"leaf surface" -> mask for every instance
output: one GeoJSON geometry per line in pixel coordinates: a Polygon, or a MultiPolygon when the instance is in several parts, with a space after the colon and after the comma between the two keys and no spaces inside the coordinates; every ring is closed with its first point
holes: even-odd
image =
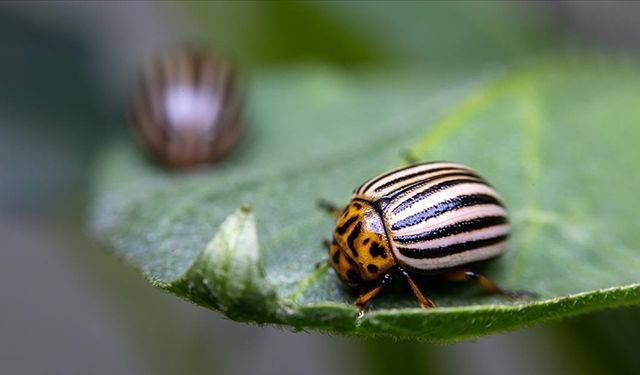
{"type": "Polygon", "coordinates": [[[95,236],[159,287],[239,321],[282,324],[297,329],[314,329],[350,335],[399,337],[444,342],[508,330],[596,310],[640,303],[640,236],[637,224],[640,149],[636,146],[640,115],[640,68],[635,62],[585,58],[537,62],[518,69],[495,68],[484,73],[439,70],[420,74],[351,74],[319,67],[257,73],[249,86],[246,120],[251,126],[236,153],[223,163],[193,172],[168,172],[150,163],[129,142],[116,142],[106,149],[97,166],[91,224],[95,236]],[[450,160],[467,164],[481,172],[504,197],[511,214],[513,233],[507,253],[478,270],[506,288],[533,290],[541,295],[537,300],[514,301],[484,295],[476,285],[440,284],[429,278],[419,280],[424,290],[440,307],[422,311],[406,286],[398,281],[373,300],[364,318],[355,319],[354,294],[345,288],[326,264],[316,268],[316,263],[327,258],[321,240],[331,237],[334,221],[315,206],[319,198],[345,204],[352,190],[366,179],[402,164],[401,154],[410,149],[422,160],[450,160]]]}

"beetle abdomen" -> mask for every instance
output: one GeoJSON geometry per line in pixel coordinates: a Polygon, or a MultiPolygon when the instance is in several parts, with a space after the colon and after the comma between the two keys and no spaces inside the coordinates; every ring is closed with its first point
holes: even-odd
{"type": "Polygon", "coordinates": [[[506,210],[499,194],[473,170],[465,166],[452,163],[437,162],[416,165],[390,172],[367,181],[355,192],[356,196],[366,196],[378,202],[390,234],[393,252],[399,264],[415,271],[436,271],[487,259],[498,255],[504,251],[509,233],[509,227],[506,210]]]}

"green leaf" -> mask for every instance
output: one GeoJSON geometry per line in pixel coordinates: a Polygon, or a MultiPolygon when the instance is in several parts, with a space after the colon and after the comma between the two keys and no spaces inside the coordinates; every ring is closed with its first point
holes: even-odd
{"type": "Polygon", "coordinates": [[[128,142],[116,142],[106,150],[98,164],[91,224],[96,237],[148,278],[153,284],[200,305],[220,311],[234,320],[286,325],[296,329],[314,329],[350,335],[399,337],[433,341],[451,341],[522,327],[596,310],[640,303],[640,256],[637,212],[640,208],[636,192],[640,179],[636,171],[640,156],[636,141],[639,115],[640,67],[636,62],[583,57],[579,59],[544,61],[509,70],[501,66],[483,73],[439,70],[424,74],[355,74],[315,67],[256,73],[249,90],[247,119],[251,126],[237,152],[224,163],[193,172],[168,172],[150,163],[128,142]],[[363,319],[355,319],[354,294],[345,288],[326,264],[316,268],[316,263],[327,258],[321,240],[331,236],[334,221],[315,206],[320,197],[346,204],[353,188],[369,177],[401,164],[400,155],[410,148],[424,160],[453,160],[476,167],[503,195],[511,212],[513,232],[508,253],[478,270],[505,287],[539,292],[540,299],[516,301],[484,295],[476,285],[442,285],[421,279],[422,288],[440,307],[422,311],[404,283],[396,282],[374,299],[363,319]]]}

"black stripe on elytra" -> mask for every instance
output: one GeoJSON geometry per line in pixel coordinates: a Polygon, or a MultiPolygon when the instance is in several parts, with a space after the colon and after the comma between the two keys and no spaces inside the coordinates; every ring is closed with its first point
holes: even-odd
{"type": "Polygon", "coordinates": [[[336,229],[336,233],[338,233],[340,235],[344,235],[350,226],[357,220],[358,220],[358,215],[356,215],[351,217],[343,224],[343,225],[337,228],[336,229]]]}
{"type": "Polygon", "coordinates": [[[378,176],[366,182],[354,191],[359,192],[363,192],[369,189],[372,185],[385,178],[399,172],[426,165],[440,163],[444,163],[440,161],[436,161],[432,162],[429,162],[411,165],[401,168],[393,170],[378,176]]]}
{"type": "Polygon", "coordinates": [[[392,200],[404,194],[408,191],[419,188],[419,187],[438,179],[457,176],[464,177],[469,177],[478,179],[478,183],[483,183],[489,186],[480,176],[475,175],[471,172],[467,173],[463,172],[453,172],[451,173],[443,174],[431,177],[421,180],[410,183],[400,188],[395,189],[388,193],[382,198],[378,199],[377,203],[378,202],[384,199],[386,200],[386,204],[381,207],[386,207],[392,200]]]}
{"type": "Polygon", "coordinates": [[[379,192],[389,187],[415,177],[428,174],[439,172],[450,171],[450,173],[442,174],[434,176],[431,176],[423,180],[418,181],[421,182],[425,182],[433,180],[442,177],[457,174],[481,178],[472,172],[461,168],[451,167],[442,167],[444,168],[439,168],[408,174],[387,182],[379,186],[374,189],[375,192],[379,192]]]}
{"type": "Polygon", "coordinates": [[[476,194],[472,195],[461,195],[441,202],[422,211],[408,217],[393,224],[391,228],[393,230],[397,230],[418,224],[446,212],[456,210],[465,207],[489,204],[497,205],[502,207],[502,203],[498,199],[493,196],[484,194],[476,194]]]}
{"type": "Polygon", "coordinates": [[[394,208],[392,212],[395,214],[397,214],[412,206],[414,204],[436,193],[457,185],[468,183],[484,184],[484,182],[476,179],[470,178],[464,178],[466,176],[460,176],[463,178],[460,178],[444,181],[436,184],[419,193],[414,194],[400,203],[399,205],[394,208]]]}
{"type": "Polygon", "coordinates": [[[501,235],[494,237],[473,241],[465,242],[437,248],[427,249],[408,248],[398,247],[398,251],[404,256],[415,259],[430,259],[443,257],[468,251],[497,244],[504,241],[508,238],[508,235],[501,235]]]}
{"type": "Polygon", "coordinates": [[[438,239],[463,233],[476,231],[495,226],[506,224],[508,221],[505,216],[487,216],[458,222],[452,224],[419,234],[394,237],[394,241],[407,244],[438,239]]]}
{"type": "Polygon", "coordinates": [[[362,222],[357,222],[347,239],[347,245],[351,251],[354,257],[357,258],[358,254],[357,250],[355,246],[355,241],[360,234],[362,225],[362,222]]]}

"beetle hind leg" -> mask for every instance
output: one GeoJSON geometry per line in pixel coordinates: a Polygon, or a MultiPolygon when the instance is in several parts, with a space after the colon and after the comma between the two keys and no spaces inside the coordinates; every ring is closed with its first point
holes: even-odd
{"type": "Polygon", "coordinates": [[[484,276],[475,272],[468,270],[453,270],[443,274],[443,276],[446,280],[458,282],[463,281],[472,281],[477,283],[489,294],[496,294],[505,296],[514,299],[519,299],[525,297],[539,297],[536,293],[524,290],[512,290],[503,288],[494,283],[484,276]]]}

